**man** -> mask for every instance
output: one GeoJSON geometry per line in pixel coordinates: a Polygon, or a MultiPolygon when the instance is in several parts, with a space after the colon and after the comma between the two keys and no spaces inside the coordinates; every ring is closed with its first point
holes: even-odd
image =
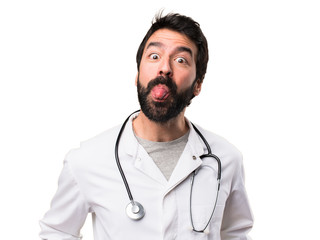
{"type": "Polygon", "coordinates": [[[82,144],[80,148],[72,151],[67,155],[59,181],[58,191],[52,201],[51,208],[40,222],[41,229],[40,238],[50,240],[81,239],[80,230],[84,223],[88,213],[92,213],[95,239],[103,240],[112,239],[148,239],[184,240],[191,239],[249,239],[247,235],[252,226],[252,217],[244,187],[241,154],[230,144],[219,136],[199,128],[200,132],[185,118],[184,113],[192,98],[199,95],[206,70],[208,58],[207,41],[198,24],[188,17],[177,14],[170,14],[163,16],[159,14],[144,38],[137,52],[138,71],[136,81],[141,111],[130,116],[123,126],[111,129],[82,144]],[[212,147],[215,158],[202,156],[208,152],[212,147]],[[219,183],[219,161],[221,165],[221,186],[219,183]]]}

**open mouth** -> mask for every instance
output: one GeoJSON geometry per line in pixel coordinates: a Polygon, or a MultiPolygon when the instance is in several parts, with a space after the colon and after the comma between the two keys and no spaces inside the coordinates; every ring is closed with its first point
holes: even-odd
{"type": "Polygon", "coordinates": [[[161,84],[154,86],[151,92],[151,94],[153,98],[154,101],[162,102],[166,100],[170,95],[170,91],[168,87],[162,84],[161,84]]]}

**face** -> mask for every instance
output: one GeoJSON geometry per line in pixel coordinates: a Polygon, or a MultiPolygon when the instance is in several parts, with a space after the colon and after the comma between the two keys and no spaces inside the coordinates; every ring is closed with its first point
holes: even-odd
{"type": "Polygon", "coordinates": [[[202,86],[196,79],[196,61],[197,47],[189,38],[182,34],[168,29],[160,29],[154,33],[149,39],[146,44],[141,60],[139,71],[137,78],[138,96],[142,111],[149,119],[158,122],[165,122],[175,117],[181,113],[190,102],[193,95],[198,95],[202,86]]]}

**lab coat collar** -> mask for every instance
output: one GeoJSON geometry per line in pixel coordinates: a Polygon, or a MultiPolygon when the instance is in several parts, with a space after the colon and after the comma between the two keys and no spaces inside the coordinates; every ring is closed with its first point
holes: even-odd
{"type": "Polygon", "coordinates": [[[200,159],[200,155],[204,154],[205,149],[201,139],[195,131],[191,123],[186,119],[189,126],[190,131],[187,144],[172,174],[168,182],[157,167],[154,162],[148,161],[141,162],[137,162],[140,157],[145,158],[147,156],[140,156],[142,151],[139,151],[140,146],[134,134],[132,123],[133,119],[137,117],[139,113],[134,113],[130,118],[126,125],[125,129],[123,132],[120,145],[124,146],[124,150],[128,155],[132,156],[135,162],[135,166],[152,178],[163,185],[166,185],[167,192],[168,192],[192,173],[196,169],[202,164],[202,160],[200,159]]]}
{"type": "MultiPolygon", "coordinates": [[[[126,125],[122,135],[121,138],[124,143],[126,153],[132,156],[136,156],[137,152],[138,141],[137,140],[134,134],[134,132],[132,124],[133,119],[134,119],[138,116],[139,112],[133,114],[130,118],[126,125]]],[[[204,154],[205,149],[201,139],[196,132],[193,127],[190,121],[186,118],[187,123],[189,126],[190,131],[188,140],[188,144],[192,150],[192,152],[195,156],[199,156],[203,154],[204,154]]]]}
{"type": "Polygon", "coordinates": [[[129,120],[126,125],[121,137],[121,141],[123,141],[123,146],[125,146],[125,148],[124,149],[127,154],[131,156],[136,157],[138,150],[138,145],[139,145],[134,133],[132,122],[134,118],[135,119],[138,116],[139,112],[132,114],[129,120]]]}

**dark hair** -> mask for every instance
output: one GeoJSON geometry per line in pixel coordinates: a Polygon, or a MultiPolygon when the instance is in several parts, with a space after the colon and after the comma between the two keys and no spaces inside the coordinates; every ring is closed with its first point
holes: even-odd
{"type": "Polygon", "coordinates": [[[197,47],[198,51],[196,62],[196,80],[203,81],[206,72],[208,59],[208,48],[207,41],[200,27],[199,23],[195,22],[192,18],[182,15],[175,13],[170,13],[165,16],[162,16],[162,12],[159,12],[155,17],[150,28],[141,43],[137,52],[136,58],[138,71],[139,71],[140,64],[144,49],[147,42],[153,33],[160,29],[166,28],[171,30],[176,31],[185,35],[194,42],[197,47]]]}

